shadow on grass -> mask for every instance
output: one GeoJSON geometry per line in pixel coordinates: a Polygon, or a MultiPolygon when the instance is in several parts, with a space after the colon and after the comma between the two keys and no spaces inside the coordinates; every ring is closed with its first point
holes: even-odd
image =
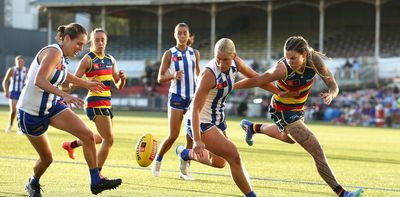
{"type": "MultiPolygon", "coordinates": [[[[400,160],[390,159],[379,158],[365,157],[360,157],[348,155],[333,155],[331,154],[327,156],[330,159],[342,160],[349,161],[353,161],[362,162],[375,163],[396,164],[396,165],[400,164],[400,160]]],[[[279,156],[286,155],[296,157],[303,157],[308,156],[309,158],[309,154],[304,151],[305,152],[282,151],[284,150],[263,149],[258,149],[259,152],[256,153],[261,154],[265,153],[269,155],[275,155],[279,156]]],[[[248,153],[255,154],[254,148],[240,148],[240,153],[244,152],[248,153]]]]}
{"type": "Polygon", "coordinates": [[[176,186],[172,186],[172,184],[170,187],[162,186],[157,186],[145,184],[132,183],[126,182],[125,181],[124,185],[131,185],[137,187],[155,188],[159,189],[172,190],[178,190],[184,192],[192,192],[196,193],[207,194],[213,196],[219,195],[224,196],[243,196],[242,194],[238,195],[235,195],[223,193],[213,192],[202,190],[189,189],[177,188],[176,186]]]}
{"type": "Polygon", "coordinates": [[[28,195],[24,193],[24,194],[12,192],[8,192],[0,191],[0,197],[16,196],[26,196],[28,195]]]}
{"type": "Polygon", "coordinates": [[[261,188],[270,190],[271,191],[284,191],[288,192],[304,194],[301,196],[311,196],[309,195],[318,196],[333,196],[334,193],[332,192],[325,192],[313,191],[309,189],[305,189],[287,188],[282,187],[266,186],[254,186],[254,190],[257,191],[257,188],[261,188]]]}

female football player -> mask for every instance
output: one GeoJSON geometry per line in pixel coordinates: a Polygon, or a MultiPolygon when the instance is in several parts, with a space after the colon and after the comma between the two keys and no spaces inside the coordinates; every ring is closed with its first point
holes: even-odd
{"type": "MultiPolygon", "coordinates": [[[[105,87],[105,90],[101,92],[89,90],[86,100],[85,110],[87,115],[90,120],[95,122],[96,128],[100,135],[95,134],[95,143],[101,143],[101,146],[97,154],[98,159],[97,163],[99,168],[100,174],[102,176],[102,170],[114,140],[112,128],[112,121],[113,115],[111,107],[111,86],[114,82],[116,86],[119,89],[123,88],[126,82],[126,76],[123,70],[118,70],[116,60],[110,55],[105,53],[108,39],[105,31],[99,28],[95,28],[90,35],[90,52],[85,55],[78,66],[74,76],[81,78],[84,74],[88,80],[95,79],[102,82],[105,87]]],[[[62,147],[68,151],[69,156],[73,159],[75,158],[74,149],[82,145],[82,141],[78,140],[70,142],[63,142],[62,147]]]]}
{"type": "MultiPolygon", "coordinates": [[[[168,50],[164,53],[158,75],[158,82],[163,83],[171,81],[169,92],[168,110],[169,130],[169,136],[163,140],[162,144],[152,168],[153,175],[157,177],[160,176],[161,163],[165,154],[171,147],[178,137],[179,135],[183,117],[193,97],[196,87],[196,78],[200,71],[199,61],[200,55],[198,51],[189,46],[193,43],[193,37],[190,36],[189,27],[186,23],[180,23],[175,26],[174,33],[174,37],[176,41],[176,45],[168,50]]],[[[189,173],[189,163],[183,160],[180,165],[180,177],[184,179],[192,179],[189,173]]],[[[186,148],[192,148],[192,140],[186,135],[186,148]]]]}
{"type": "Polygon", "coordinates": [[[268,70],[261,75],[240,81],[235,84],[236,89],[260,86],[264,84],[276,81],[276,87],[283,91],[291,90],[298,93],[285,98],[277,94],[273,95],[270,106],[271,117],[275,124],[254,124],[247,120],[241,120],[241,126],[246,132],[246,141],[249,145],[253,145],[253,135],[256,133],[262,133],[269,136],[291,144],[296,142],[302,146],[313,158],[319,174],[337,195],[341,197],[353,197],[360,196],[363,191],[362,189],[352,192],[346,191],[338,182],[327,160],[324,152],[317,138],[308,127],[304,124],[304,106],[306,102],[316,73],[320,76],[328,88],[328,92],[323,92],[319,95],[325,104],[329,105],[333,99],[338,95],[339,89],[334,77],[327,67],[323,60],[325,56],[309,47],[308,43],[302,36],[294,36],[287,39],[284,48],[284,57],[277,62],[276,66],[268,70]]]}
{"type": "Polygon", "coordinates": [[[67,72],[68,64],[66,57],[74,57],[77,53],[83,49],[87,39],[87,34],[85,29],[81,25],[74,23],[66,25],[62,25],[57,28],[57,37],[58,44],[49,45],[41,49],[33,60],[28,74],[27,83],[22,92],[17,104],[17,116],[19,128],[26,136],[39,155],[39,159],[36,162],[33,168],[33,175],[29,180],[25,188],[29,196],[41,196],[41,186],[39,182],[40,179],[52,162],[53,158],[49,140],[46,132],[49,125],[72,134],[78,138],[83,142],[83,152],[89,169],[91,180],[90,189],[93,194],[97,194],[105,190],[118,187],[121,183],[121,179],[110,180],[100,178],[97,163],[96,151],[93,134],[90,130],[83,122],[66,104],[73,104],[78,107],[83,107],[83,101],[59,89],[63,83],[72,83],[78,86],[84,87],[94,91],[100,91],[104,90],[104,85],[97,81],[85,81],[67,72]]]}
{"type": "MultiPolygon", "coordinates": [[[[231,174],[236,184],[243,193],[247,196],[256,196],[251,186],[250,181],[237,148],[227,137],[227,128],[225,112],[225,104],[228,96],[233,89],[233,85],[239,71],[246,77],[252,77],[257,75],[241,58],[237,56],[235,46],[232,40],[226,38],[222,38],[216,43],[214,51],[215,56],[205,67],[202,71],[199,78],[199,84],[187,114],[185,116],[185,124],[188,134],[193,140],[193,149],[186,149],[182,147],[177,147],[177,153],[181,160],[195,160],[207,165],[219,168],[223,168],[228,163],[230,167],[231,174]]],[[[262,88],[280,94],[280,91],[271,84],[267,84],[262,88]]]]}

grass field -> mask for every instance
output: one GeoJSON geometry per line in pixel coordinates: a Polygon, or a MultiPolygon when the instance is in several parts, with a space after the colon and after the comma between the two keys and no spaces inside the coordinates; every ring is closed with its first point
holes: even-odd
{"type": "MultiPolygon", "coordinates": [[[[191,170],[196,181],[183,181],[178,178],[179,170],[179,161],[175,153],[175,145],[164,157],[161,177],[153,178],[150,167],[144,168],[139,167],[135,160],[134,149],[139,136],[147,132],[152,133],[158,140],[162,140],[167,134],[167,122],[166,113],[140,112],[115,112],[116,117],[114,121],[115,142],[104,168],[104,174],[110,178],[119,177],[123,178],[123,184],[116,190],[102,192],[101,196],[242,196],[240,191],[231,179],[228,166],[223,169],[214,169],[192,161],[191,170]]],[[[347,188],[353,190],[359,187],[365,188],[364,196],[373,197],[383,197],[400,196],[400,130],[390,129],[337,126],[317,124],[310,124],[311,128],[319,139],[324,148],[329,161],[340,183],[347,188]]],[[[252,181],[252,185],[259,196],[289,197],[320,196],[336,196],[318,175],[311,157],[300,146],[286,144],[264,136],[256,135],[254,147],[250,147],[243,141],[243,133],[239,126],[240,119],[232,117],[228,121],[228,135],[238,148],[252,181]]],[[[70,160],[60,146],[63,141],[75,139],[70,134],[51,128],[48,132],[54,154],[54,162],[41,179],[44,196],[90,196],[89,183],[89,173],[81,149],[77,150],[77,160],[70,160]]],[[[0,196],[25,196],[24,185],[31,174],[33,164],[38,157],[35,151],[26,138],[15,134],[16,126],[13,133],[5,134],[2,129],[8,125],[7,108],[0,108],[0,189],[0,196]]],[[[94,124],[89,122],[81,112],[80,117],[94,130],[94,124]]],[[[184,129],[176,144],[184,144],[184,129]]]]}

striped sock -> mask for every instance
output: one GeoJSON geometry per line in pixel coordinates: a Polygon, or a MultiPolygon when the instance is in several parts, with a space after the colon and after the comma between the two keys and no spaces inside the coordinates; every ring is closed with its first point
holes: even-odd
{"type": "Polygon", "coordinates": [[[262,124],[253,124],[253,128],[252,128],[254,133],[261,133],[261,130],[260,132],[262,124]]]}

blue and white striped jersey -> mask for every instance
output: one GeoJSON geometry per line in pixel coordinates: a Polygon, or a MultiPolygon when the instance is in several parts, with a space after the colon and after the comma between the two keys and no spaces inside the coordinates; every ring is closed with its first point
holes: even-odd
{"type": "Polygon", "coordinates": [[[170,93],[174,93],[181,96],[182,98],[189,99],[193,97],[196,87],[196,59],[195,52],[193,48],[189,47],[184,51],[180,51],[177,47],[173,47],[169,49],[171,53],[171,62],[169,70],[171,74],[173,74],[178,71],[184,71],[184,77],[179,80],[173,79],[170,86],[169,91],[170,93]]]}
{"type": "MultiPolygon", "coordinates": [[[[206,100],[203,108],[200,113],[200,123],[211,123],[215,125],[219,125],[225,121],[225,102],[228,96],[233,89],[233,87],[238,70],[235,61],[232,61],[232,64],[229,70],[225,72],[221,72],[220,68],[218,67],[215,59],[212,59],[205,67],[205,69],[208,69],[213,72],[215,78],[210,80],[216,80],[216,86],[210,90],[206,100]]],[[[189,107],[189,111],[190,109],[193,107],[189,107]]],[[[187,113],[190,114],[191,112],[187,113]]]]}
{"type": "Polygon", "coordinates": [[[25,80],[27,75],[27,72],[26,67],[24,67],[20,70],[16,67],[18,66],[15,66],[11,69],[13,69],[13,75],[10,80],[9,89],[10,93],[11,91],[16,92],[21,92],[25,84],[25,80]]]}
{"type": "Polygon", "coordinates": [[[21,109],[31,115],[38,116],[43,116],[49,113],[49,109],[53,107],[61,98],[51,93],[46,92],[35,85],[34,81],[40,66],[38,58],[39,54],[45,49],[50,47],[57,48],[60,52],[62,57],[59,63],[54,69],[51,74],[49,78],[49,82],[54,86],[58,88],[66,80],[68,67],[68,63],[64,55],[62,50],[58,44],[53,44],[45,47],[40,50],[35,57],[30,67],[28,74],[27,83],[23,89],[19,100],[17,104],[17,108],[21,109]]]}

